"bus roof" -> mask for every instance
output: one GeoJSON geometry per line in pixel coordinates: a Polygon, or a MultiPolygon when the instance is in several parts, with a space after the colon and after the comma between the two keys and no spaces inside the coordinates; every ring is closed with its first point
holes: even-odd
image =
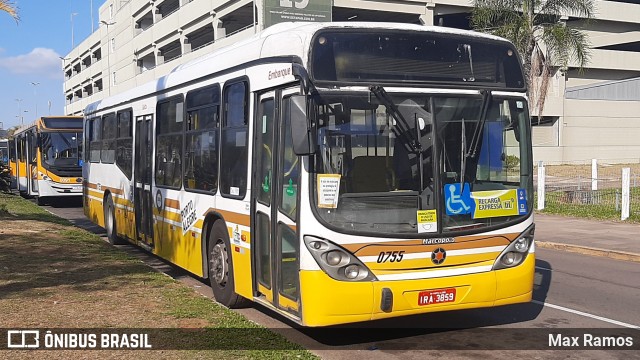
{"type": "Polygon", "coordinates": [[[505,38],[467,30],[434,26],[424,26],[411,24],[397,23],[363,22],[288,22],[274,25],[251,37],[221,48],[185,63],[177,66],[169,74],[134,88],[90,104],[85,108],[85,114],[90,114],[98,110],[125,102],[144,94],[150,94],[188,82],[199,78],[206,74],[214,73],[226,69],[257,59],[272,57],[297,55],[302,60],[303,64],[307,64],[311,39],[316,32],[323,29],[340,28],[403,30],[470,36],[495,41],[509,42],[505,38]]]}
{"type": "Polygon", "coordinates": [[[82,116],[48,116],[39,118],[35,121],[33,123],[22,126],[15,131],[13,135],[14,136],[29,130],[30,128],[38,127],[42,130],[64,131],[71,130],[82,130],[82,116]],[[61,127],[50,124],[51,120],[55,121],[58,120],[76,120],[73,122],[77,122],[77,126],[69,126],[68,121],[63,128],[61,127]]]}

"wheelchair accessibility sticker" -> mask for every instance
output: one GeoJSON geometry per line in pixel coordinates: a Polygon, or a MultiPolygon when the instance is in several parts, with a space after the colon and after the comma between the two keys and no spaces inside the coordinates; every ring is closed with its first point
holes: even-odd
{"type": "Polygon", "coordinates": [[[462,192],[460,189],[460,184],[445,184],[445,191],[446,211],[447,215],[458,215],[471,214],[472,219],[508,216],[523,215],[528,212],[525,189],[494,190],[470,192],[468,183],[464,183],[462,192]]]}
{"type": "Polygon", "coordinates": [[[474,206],[475,206],[471,196],[468,183],[464,183],[462,192],[459,183],[454,184],[445,184],[445,191],[446,213],[448,215],[462,215],[471,213],[474,206]]]}

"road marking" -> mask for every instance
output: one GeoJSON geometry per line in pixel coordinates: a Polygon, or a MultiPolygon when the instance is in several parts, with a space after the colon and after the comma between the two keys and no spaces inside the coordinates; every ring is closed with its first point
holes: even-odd
{"type": "Polygon", "coordinates": [[[638,326],[603,317],[572,309],[536,300],[532,300],[532,302],[541,305],[546,306],[563,311],[569,312],[575,314],[591,318],[598,320],[625,327],[635,329],[640,329],[640,327],[638,326]]]}

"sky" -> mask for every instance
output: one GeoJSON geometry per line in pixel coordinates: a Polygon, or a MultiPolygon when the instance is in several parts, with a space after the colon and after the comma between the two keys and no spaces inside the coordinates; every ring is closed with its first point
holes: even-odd
{"type": "Polygon", "coordinates": [[[17,5],[20,18],[18,22],[4,12],[0,12],[0,124],[5,130],[20,123],[20,112],[25,124],[32,123],[37,116],[50,115],[64,115],[64,104],[62,58],[72,50],[72,24],[73,26],[73,41],[76,46],[87,38],[92,32],[91,9],[93,7],[94,30],[98,28],[98,10],[104,0],[11,0],[17,5]],[[73,24],[71,20],[73,12],[78,15],[73,15],[73,24]]]}

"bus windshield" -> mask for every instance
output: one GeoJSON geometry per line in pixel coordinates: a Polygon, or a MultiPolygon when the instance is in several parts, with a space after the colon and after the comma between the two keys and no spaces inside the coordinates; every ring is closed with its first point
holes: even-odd
{"type": "Polygon", "coordinates": [[[390,94],[385,92],[358,94],[323,93],[315,98],[314,109],[318,124],[318,152],[315,157],[314,200],[317,212],[328,225],[339,230],[389,235],[425,233],[444,233],[499,224],[527,215],[532,206],[532,188],[529,121],[525,99],[518,97],[496,97],[489,94],[465,95],[390,94]],[[428,226],[417,221],[419,212],[432,219],[428,226]]]}
{"type": "Polygon", "coordinates": [[[65,168],[80,167],[80,154],[82,150],[82,133],[70,132],[42,132],[40,137],[42,160],[45,167],[58,169],[65,168]]]}

